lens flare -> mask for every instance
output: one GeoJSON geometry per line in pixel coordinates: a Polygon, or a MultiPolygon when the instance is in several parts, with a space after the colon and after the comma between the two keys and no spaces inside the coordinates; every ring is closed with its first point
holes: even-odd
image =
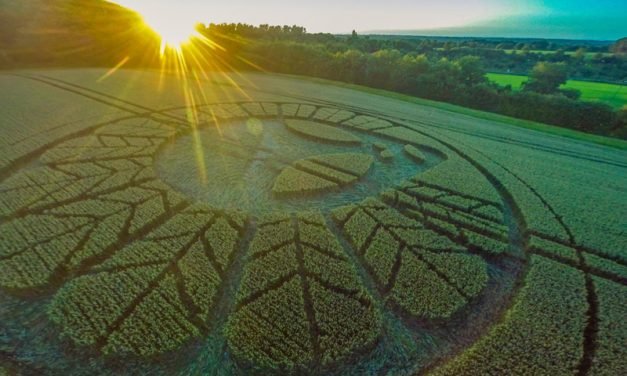
{"type": "Polygon", "coordinates": [[[161,55],[163,55],[168,48],[176,51],[180,51],[184,45],[190,43],[192,39],[200,37],[201,35],[196,29],[194,22],[183,23],[170,21],[162,17],[151,17],[144,15],[144,22],[161,38],[161,55]]]}
{"type": "MultiPolygon", "coordinates": [[[[184,121],[191,129],[194,141],[194,150],[200,181],[207,182],[204,152],[198,129],[207,124],[217,127],[220,133],[220,121],[210,108],[199,112],[200,107],[209,104],[205,92],[206,88],[202,82],[211,80],[207,72],[215,72],[228,81],[244,98],[251,98],[228,73],[236,75],[254,87],[254,84],[238,73],[233,68],[220,54],[224,55],[228,52],[224,47],[210,39],[195,20],[184,14],[157,7],[153,3],[125,0],[114,1],[133,10],[140,16],[143,23],[142,27],[160,38],[160,74],[159,87],[161,91],[165,75],[173,75],[178,78],[177,82],[187,109],[184,121]]],[[[128,62],[128,58],[121,62],[101,78],[103,81],[128,62]]],[[[232,56],[253,67],[253,64],[238,56],[232,56]]],[[[253,124],[253,131],[260,131],[259,124],[253,124]]],[[[225,92],[225,99],[229,96],[225,92]]]]}

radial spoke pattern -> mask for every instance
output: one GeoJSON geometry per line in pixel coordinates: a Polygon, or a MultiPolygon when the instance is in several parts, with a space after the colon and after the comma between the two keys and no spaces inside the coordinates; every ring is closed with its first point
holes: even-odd
{"type": "MultiPolygon", "coordinates": [[[[245,369],[269,373],[324,373],[386,356],[403,347],[426,349],[434,356],[421,362],[420,369],[446,357],[432,372],[436,374],[618,374],[625,368],[627,260],[622,253],[591,248],[540,192],[524,179],[480,151],[465,147],[419,123],[347,108],[306,103],[246,102],[171,109],[115,120],[56,141],[3,170],[0,182],[0,288],[15,297],[50,298],[46,314],[66,339],[109,356],[152,357],[175,352],[193,341],[219,340],[223,358],[245,369]],[[195,158],[179,166],[197,170],[204,183],[227,187],[212,205],[190,198],[190,194],[163,180],[155,161],[165,148],[183,137],[200,137],[198,129],[216,130],[211,148],[196,147],[195,158]],[[264,208],[261,216],[236,209],[242,196],[264,208]],[[400,183],[383,173],[410,169],[400,183]],[[252,180],[264,191],[244,196],[252,180]],[[318,203],[339,197],[342,203],[329,208],[318,203]],[[191,111],[196,113],[194,127],[183,120],[191,111]],[[267,202],[283,203],[280,210],[267,210],[267,202]],[[203,153],[212,153],[211,166],[203,165],[203,153]],[[404,345],[394,335],[405,332],[404,345]]],[[[384,361],[367,363],[375,374],[385,368],[384,361]]],[[[415,366],[416,358],[406,356],[407,370],[415,366]]]]}

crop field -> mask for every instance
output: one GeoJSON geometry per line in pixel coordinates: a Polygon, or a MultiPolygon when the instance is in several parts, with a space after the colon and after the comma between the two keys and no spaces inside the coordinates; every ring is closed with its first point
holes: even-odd
{"type": "MultiPolygon", "coordinates": [[[[605,103],[615,108],[620,108],[627,105],[627,85],[608,84],[606,83],[569,80],[562,88],[581,90],[581,100],[590,101],[596,101],[605,103]]],[[[524,82],[528,80],[528,76],[491,73],[488,73],[487,76],[490,80],[501,85],[511,85],[514,90],[519,90],[524,82]]]]}
{"type": "Polygon", "coordinates": [[[103,80],[103,69],[8,71],[0,74],[0,262],[0,374],[363,375],[619,375],[627,370],[627,148],[613,148],[554,136],[493,121],[344,88],[270,74],[212,75],[184,86],[179,78],[151,71],[121,70],[103,80]]]}

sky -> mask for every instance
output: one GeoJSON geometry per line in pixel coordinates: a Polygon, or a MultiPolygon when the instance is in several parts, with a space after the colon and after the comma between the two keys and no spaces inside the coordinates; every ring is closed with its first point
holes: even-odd
{"type": "Polygon", "coordinates": [[[207,23],[240,22],[257,25],[262,23],[282,25],[286,24],[304,26],[310,32],[349,33],[353,30],[363,33],[382,32],[461,36],[487,36],[592,39],[614,40],[627,35],[627,0],[454,0],[444,1],[410,0],[317,0],[313,1],[291,0],[234,0],[222,1],[200,0],[117,0],[116,2],[141,12],[148,22],[162,28],[177,28],[188,27],[197,22],[207,23]]]}

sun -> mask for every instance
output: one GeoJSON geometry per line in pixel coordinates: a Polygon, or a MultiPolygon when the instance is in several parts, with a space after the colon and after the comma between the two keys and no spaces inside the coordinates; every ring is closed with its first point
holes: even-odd
{"type": "Polygon", "coordinates": [[[171,7],[160,6],[151,2],[135,0],[118,0],[113,2],[115,2],[136,11],[142,19],[145,25],[151,30],[158,35],[161,40],[161,53],[162,55],[169,49],[180,52],[183,46],[187,44],[195,38],[199,38],[201,35],[196,28],[198,21],[194,19],[195,16],[177,9],[176,7],[171,7]]]}
{"type": "Polygon", "coordinates": [[[144,15],[143,17],[145,22],[154,32],[158,34],[161,39],[161,53],[163,54],[166,49],[180,50],[184,45],[188,43],[193,39],[199,36],[196,26],[195,21],[189,21],[181,22],[180,20],[168,19],[162,15],[158,17],[151,17],[144,15]]]}
{"type": "Polygon", "coordinates": [[[152,17],[150,14],[142,14],[144,21],[161,39],[161,54],[163,55],[167,49],[170,49],[180,51],[184,45],[200,35],[196,28],[196,22],[192,20],[182,20],[175,17],[169,17],[165,14],[160,14],[152,17]]]}

